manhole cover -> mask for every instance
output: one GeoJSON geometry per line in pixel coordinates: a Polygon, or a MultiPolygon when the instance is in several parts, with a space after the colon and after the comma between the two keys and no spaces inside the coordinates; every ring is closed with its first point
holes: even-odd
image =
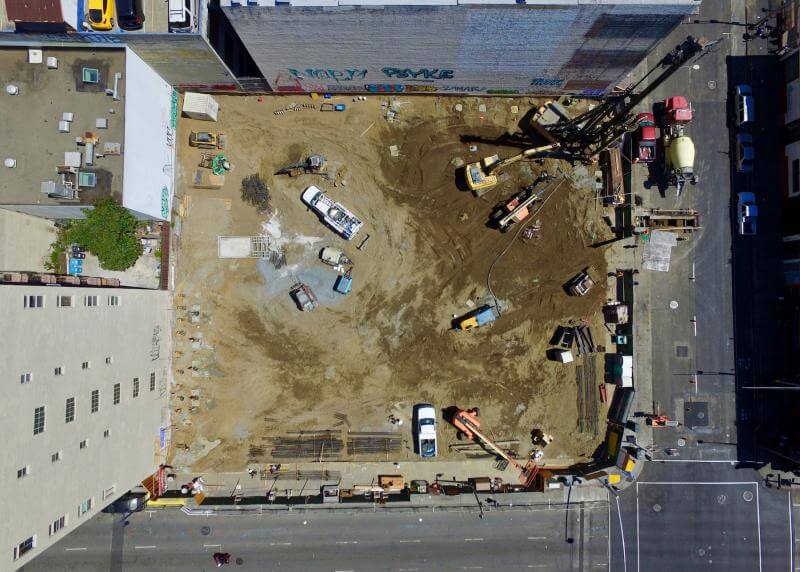
{"type": "Polygon", "coordinates": [[[698,553],[700,556],[704,556],[706,553],[705,549],[701,548],[699,550],[698,548],[698,553]]]}
{"type": "Polygon", "coordinates": [[[686,444],[686,440],[683,438],[679,438],[681,439],[678,439],[677,443],[679,447],[684,447],[686,444]]]}
{"type": "Polygon", "coordinates": [[[653,510],[656,512],[661,512],[662,508],[663,507],[659,504],[655,504],[654,506],[653,504],[653,510]]]}
{"type": "Polygon", "coordinates": [[[676,309],[680,306],[679,305],[678,301],[673,300],[669,302],[669,305],[670,309],[676,309]]]}
{"type": "Polygon", "coordinates": [[[754,496],[752,492],[750,491],[745,491],[742,496],[743,498],[746,502],[750,502],[753,500],[754,496]]]}
{"type": "Polygon", "coordinates": [[[716,89],[717,85],[717,82],[714,80],[710,80],[708,83],[708,85],[709,89],[713,90],[716,89]]]}
{"type": "Polygon", "coordinates": [[[677,345],[676,348],[676,357],[683,358],[685,358],[689,356],[689,347],[685,345],[677,345]]]}
{"type": "Polygon", "coordinates": [[[727,496],[724,494],[719,494],[716,499],[718,503],[722,505],[723,504],[727,501],[727,496]]]}
{"type": "Polygon", "coordinates": [[[211,527],[207,526],[203,526],[201,529],[201,534],[204,535],[209,535],[211,531],[211,527]]]}

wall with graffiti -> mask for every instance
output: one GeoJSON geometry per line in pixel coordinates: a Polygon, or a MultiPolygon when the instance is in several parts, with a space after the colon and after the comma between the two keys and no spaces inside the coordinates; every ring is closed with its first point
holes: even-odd
{"type": "Polygon", "coordinates": [[[279,5],[273,7],[231,6],[222,9],[273,90],[278,92],[459,93],[488,94],[567,93],[599,95],[613,88],[665,36],[698,5],[690,0],[674,0],[674,4],[606,4],[500,5],[350,6],[302,7],[279,5]]]}

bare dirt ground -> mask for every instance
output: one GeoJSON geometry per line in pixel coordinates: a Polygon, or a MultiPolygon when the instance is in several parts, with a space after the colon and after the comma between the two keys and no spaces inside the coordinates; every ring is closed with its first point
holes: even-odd
{"type": "MultiPolygon", "coordinates": [[[[587,394],[576,384],[576,363],[565,365],[546,360],[547,345],[557,325],[584,318],[591,323],[596,343],[607,344],[599,311],[605,298],[606,269],[602,249],[587,246],[611,238],[591,190],[565,181],[527,223],[541,222],[540,238],[525,242],[519,236],[492,268],[491,288],[506,310],[494,324],[468,332],[452,331],[452,318],[490,300],[486,274],[519,229],[503,234],[486,226],[493,207],[531,181],[542,167],[526,163],[509,168],[502,185],[478,199],[456,185],[457,159],[469,162],[498,151],[504,157],[518,150],[479,144],[473,152],[461,136],[495,137],[515,127],[526,107],[521,100],[419,97],[402,99],[396,122],[387,123],[379,96],[357,102],[341,97],[348,110],[337,114],[308,110],[272,114],[292,103],[311,103],[309,98],[222,97],[219,124],[181,119],[179,186],[183,208],[176,286],[179,310],[176,369],[176,463],[198,470],[240,470],[249,462],[270,462],[271,439],[295,431],[321,430],[395,433],[404,443],[397,459],[412,456],[411,407],[425,401],[439,408],[480,406],[483,424],[496,439],[517,439],[520,456],[528,453],[531,429],[540,428],[556,438],[546,450],[545,461],[555,465],[586,458],[600,444],[604,406],[580,404],[587,394]],[[235,166],[221,190],[198,190],[187,186],[201,153],[187,146],[191,129],[220,130],[228,136],[227,154],[235,166]],[[324,226],[300,201],[302,191],[314,183],[366,222],[358,236],[349,243],[324,226]],[[222,260],[217,257],[217,236],[265,234],[286,253],[286,265],[278,270],[266,260],[222,260]],[[342,248],[353,259],[353,291],[345,297],[331,291],[337,273],[317,259],[326,244],[342,248]],[[337,174],[337,187],[318,176],[272,176],[284,164],[300,161],[312,152],[324,155],[337,174]],[[260,172],[271,189],[273,214],[264,216],[240,199],[241,179],[260,172]],[[297,279],[309,283],[321,302],[314,312],[299,312],[287,292],[297,279]],[[599,285],[586,297],[568,297],[562,285],[587,265],[599,285]],[[195,303],[200,307],[199,323],[192,323],[185,317],[195,303]],[[387,421],[392,413],[405,421],[401,428],[387,421]],[[368,233],[371,238],[362,252],[355,248],[368,233]],[[460,114],[452,109],[457,102],[465,106],[460,114]],[[512,105],[521,105],[520,114],[509,112],[512,105]],[[400,156],[392,157],[391,146],[397,145],[400,156]]],[[[440,456],[460,459],[452,426],[439,422],[440,456]]],[[[590,399],[598,401],[597,385],[602,382],[602,355],[592,371],[590,399]]],[[[544,166],[551,174],[568,165],[549,161],[544,166]]],[[[344,451],[325,458],[353,459],[344,451]]]]}

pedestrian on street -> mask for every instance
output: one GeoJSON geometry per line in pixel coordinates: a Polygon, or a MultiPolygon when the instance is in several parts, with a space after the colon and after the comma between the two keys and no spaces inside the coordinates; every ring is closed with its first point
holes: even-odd
{"type": "Polygon", "coordinates": [[[257,473],[257,471],[253,468],[249,468],[247,471],[251,478],[251,479],[254,478],[257,473]]]}
{"type": "Polygon", "coordinates": [[[231,555],[228,553],[222,553],[218,552],[213,554],[213,559],[219,568],[224,565],[229,563],[231,555]]]}

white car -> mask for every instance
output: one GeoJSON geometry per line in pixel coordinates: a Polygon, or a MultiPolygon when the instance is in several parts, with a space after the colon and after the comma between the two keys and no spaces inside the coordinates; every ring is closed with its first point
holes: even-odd
{"type": "Polygon", "coordinates": [[[750,236],[757,234],[757,226],[758,208],[756,204],[756,199],[754,193],[750,192],[743,192],[738,194],[737,211],[739,234],[743,236],[750,236]]]}
{"type": "Polygon", "coordinates": [[[437,456],[436,419],[436,412],[433,406],[429,404],[420,404],[415,406],[415,424],[414,428],[416,433],[417,453],[424,458],[431,458],[437,456]]]}

